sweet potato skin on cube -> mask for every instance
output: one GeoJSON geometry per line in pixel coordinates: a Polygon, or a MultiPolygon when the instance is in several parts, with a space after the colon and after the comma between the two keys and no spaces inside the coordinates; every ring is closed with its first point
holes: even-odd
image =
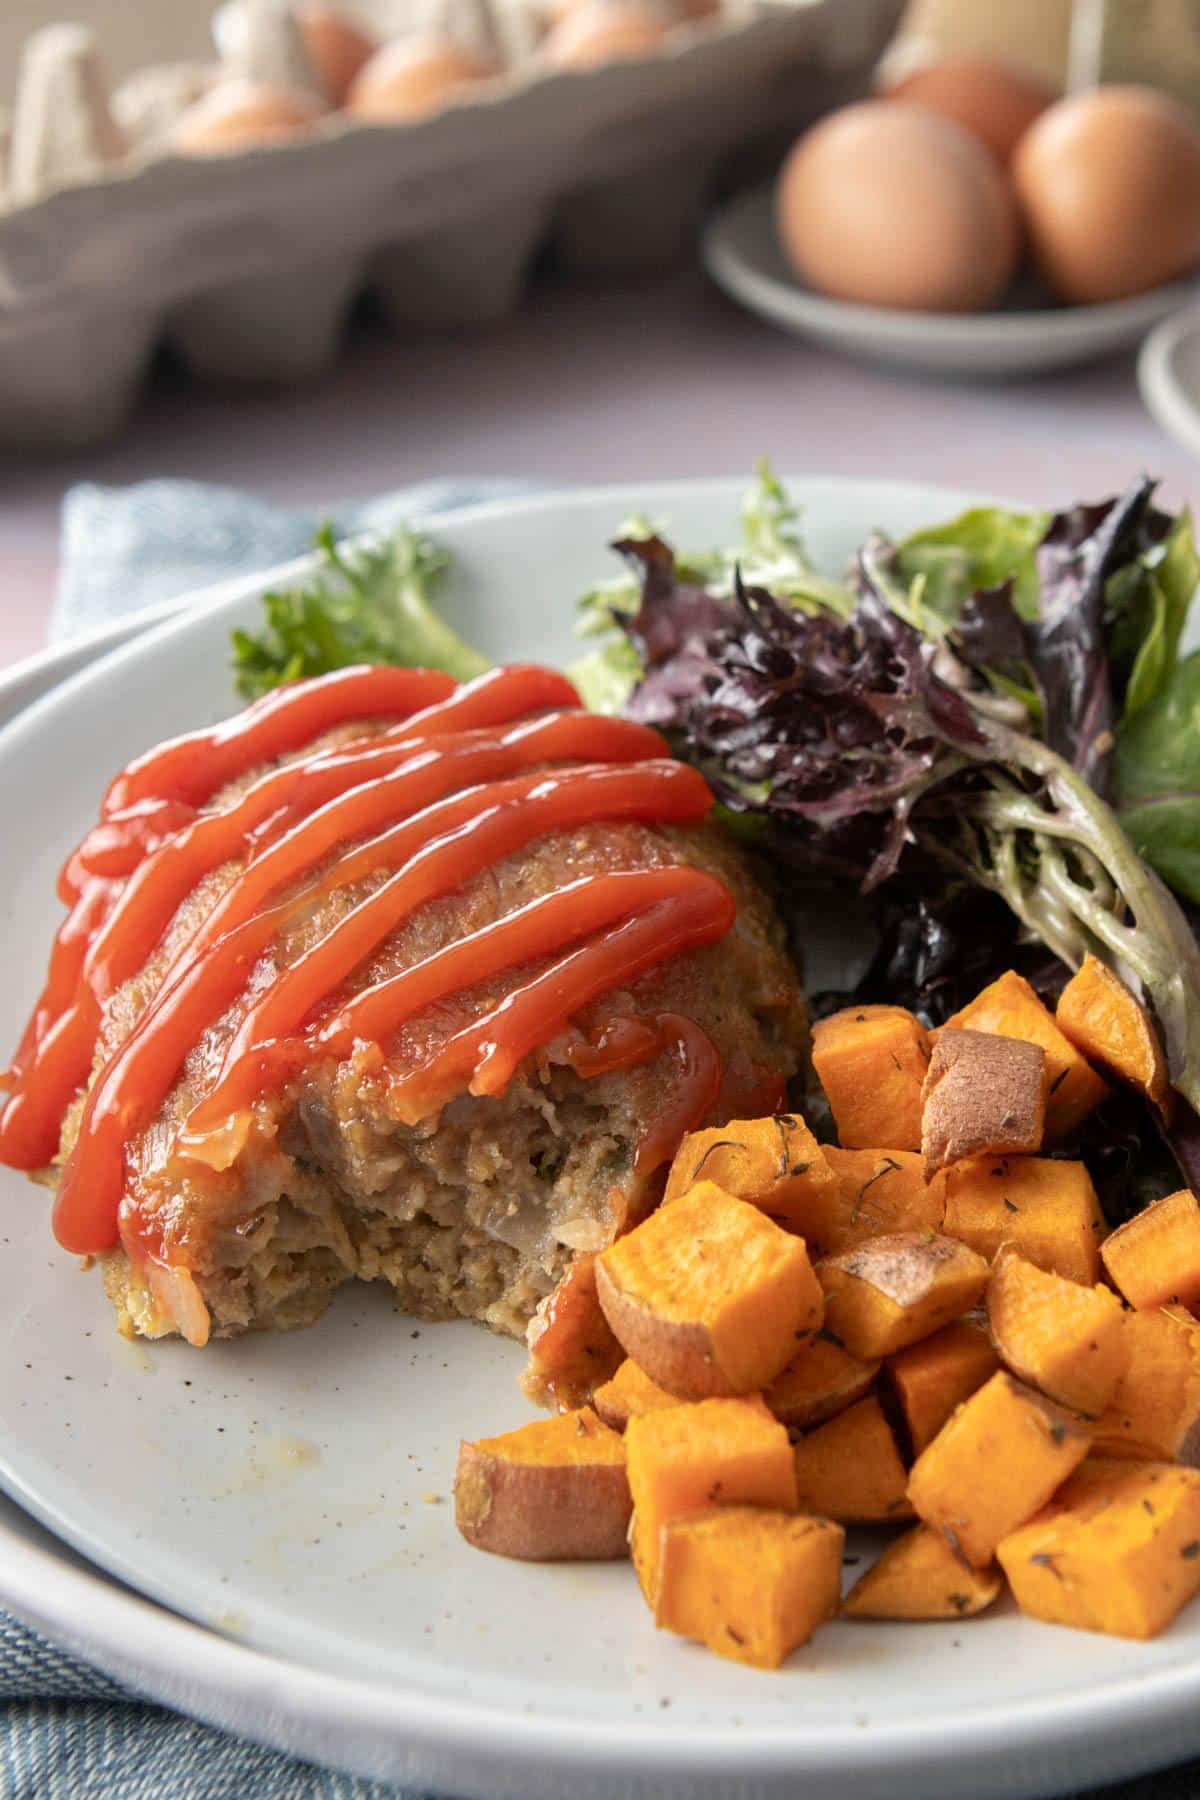
{"type": "Polygon", "coordinates": [[[942,1168],[970,1156],[1010,1153],[1031,1155],[1043,1146],[1047,1085],[1045,1053],[1041,1046],[995,1034],[947,1027],[937,1034],[923,1088],[922,1139],[923,1171],[927,1182],[942,1168]]]}
{"type": "Polygon", "coordinates": [[[661,1535],[661,1568],[655,1612],[656,1625],[700,1642],[721,1656],[759,1668],[773,1669],[838,1611],[844,1532],[832,1521],[783,1512],[731,1506],[668,1522],[661,1535]]]}
{"type": "Polygon", "coordinates": [[[729,1195],[713,1183],[702,1181],[677,1199],[667,1202],[633,1231],[618,1239],[597,1261],[597,1293],[609,1324],[626,1352],[660,1386],[687,1399],[753,1393],[774,1378],[823,1320],[823,1297],[802,1239],[783,1231],[753,1205],[729,1195]]]}
{"type": "Polygon", "coordinates": [[[802,1116],[789,1112],[752,1120],[741,1120],[689,1134],[682,1140],[669,1172],[664,1198],[669,1201],[684,1193],[702,1179],[712,1181],[732,1195],[757,1206],[775,1222],[801,1235],[816,1248],[828,1248],[839,1214],[837,1179],[802,1116]]]}
{"type": "Polygon", "coordinates": [[[1087,1454],[1092,1441],[1080,1421],[1001,1370],[960,1407],[914,1465],[908,1480],[908,1495],[916,1513],[926,1523],[946,1533],[969,1564],[982,1569],[993,1560],[998,1542],[1034,1515],[1087,1454]]]}
{"type": "Polygon", "coordinates": [[[1042,1269],[1091,1286],[1100,1276],[1100,1246],[1108,1231],[1088,1170],[1081,1162],[1035,1157],[971,1158],[941,1172],[934,1183],[944,1201],[942,1232],[960,1240],[991,1260],[1005,1243],[1042,1269]]]}
{"type": "Polygon", "coordinates": [[[959,1241],[933,1234],[896,1234],[868,1241],[820,1262],[816,1271],[825,1293],[826,1327],[852,1354],[865,1361],[883,1358],[932,1333],[981,1299],[988,1281],[988,1263],[959,1241]]]}
{"type": "Polygon", "coordinates": [[[1190,1308],[1200,1301],[1200,1206],[1191,1189],[1183,1189],[1156,1201],[1112,1232],[1102,1245],[1101,1256],[1109,1277],[1131,1306],[1138,1309],[1155,1308],[1174,1302],[1190,1308]]]}
{"type": "Polygon", "coordinates": [[[821,1148],[838,1181],[839,1216],[829,1251],[838,1252],[866,1239],[898,1232],[940,1230],[944,1203],[941,1193],[925,1182],[919,1153],[876,1149],[848,1150],[824,1144],[821,1148]]]}
{"type": "Polygon", "coordinates": [[[622,1359],[622,1350],[606,1321],[597,1294],[594,1254],[577,1255],[554,1291],[538,1307],[527,1327],[526,1338],[530,1360],[521,1382],[522,1388],[536,1405],[551,1403],[565,1409],[585,1404],[596,1385],[611,1376],[622,1359]]]}
{"type": "Polygon", "coordinates": [[[1065,1135],[1094,1109],[1108,1091],[1106,1084],[1074,1046],[1024,977],[1009,969],[946,1022],[948,1027],[995,1033],[1039,1045],[1045,1051],[1047,1074],[1046,1137],[1050,1143],[1065,1135]]]}
{"type": "Polygon", "coordinates": [[[763,1399],[775,1416],[791,1429],[810,1429],[850,1407],[870,1390],[880,1370],[878,1361],[865,1362],[852,1355],[824,1329],[801,1347],[792,1361],[763,1392],[763,1399]]]}
{"type": "Polygon", "coordinates": [[[890,1427],[877,1397],[872,1394],[799,1440],[794,1449],[797,1503],[802,1511],[846,1522],[877,1523],[903,1521],[913,1515],[906,1493],[906,1473],[890,1427]]]}
{"type": "Polygon", "coordinates": [[[905,1426],[914,1460],[930,1444],[957,1407],[995,1373],[1001,1362],[984,1329],[975,1322],[961,1318],[888,1359],[882,1379],[895,1400],[905,1426]]]}
{"type": "Polygon", "coordinates": [[[1179,1308],[1127,1312],[1123,1322],[1128,1362],[1107,1408],[1092,1428],[1096,1454],[1109,1458],[1173,1462],[1200,1467],[1200,1325],[1179,1308]]]}
{"type": "Polygon", "coordinates": [[[1085,1463],[1038,1516],[1000,1542],[997,1553],[1022,1612],[1043,1621],[1137,1639],[1156,1637],[1200,1589],[1200,1472],[1161,1463],[1085,1463]]]}
{"type": "Polygon", "coordinates": [[[646,1375],[632,1359],[626,1358],[611,1378],[596,1389],[592,1399],[593,1408],[605,1424],[620,1432],[625,1431],[630,1418],[682,1404],[678,1397],[661,1388],[646,1375]]]}
{"type": "Polygon", "coordinates": [[[462,1536],[476,1548],[519,1560],[602,1560],[626,1557],[631,1503],[622,1440],[588,1408],[535,1421],[506,1435],[460,1444],[455,1484],[456,1523],[462,1536]]]}
{"type": "Polygon", "coordinates": [[[1015,1376],[1051,1398],[1089,1418],[1098,1417],[1110,1402],[1129,1361],[1124,1310],[1112,1292],[1101,1285],[1090,1288],[1039,1269],[1010,1250],[1001,1250],[993,1267],[986,1294],[990,1334],[1005,1364],[1015,1376]]]}
{"type": "Polygon", "coordinates": [[[667,1522],[721,1505],[749,1505],[789,1512],[796,1511],[796,1479],[792,1450],[785,1428],[771,1416],[759,1398],[747,1399],[715,1399],[631,1418],[625,1436],[629,1482],[634,1508],[631,1548],[641,1587],[652,1608],[656,1604],[662,1528],[667,1522]]]}
{"type": "Polygon", "coordinates": [[[921,1088],[929,1061],[929,1034],[913,1014],[898,1006],[870,1005],[843,1009],[813,1024],[813,1064],[833,1113],[842,1147],[854,1149],[883,1145],[890,1149],[920,1150],[921,1138],[921,1088]]]}
{"type": "Polygon", "coordinates": [[[1110,1074],[1145,1095],[1168,1122],[1174,1101],[1162,1040],[1149,1013],[1124,982],[1109,967],[1089,952],[1060,995],[1055,1014],[1056,1025],[1084,1056],[1110,1074]]]}
{"type": "Polygon", "coordinates": [[[842,1605],[847,1618],[914,1622],[963,1618],[980,1614],[994,1602],[1003,1588],[1003,1576],[994,1566],[976,1570],[962,1560],[944,1534],[921,1523],[890,1544],[853,1587],[842,1605]]]}

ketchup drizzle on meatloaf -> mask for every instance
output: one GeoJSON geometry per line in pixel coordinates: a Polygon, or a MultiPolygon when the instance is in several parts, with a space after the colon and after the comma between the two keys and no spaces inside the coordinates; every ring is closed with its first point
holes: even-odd
{"type": "MultiPolygon", "coordinates": [[[[720,939],[735,921],[734,899],[716,876],[685,865],[585,874],[464,935],[408,968],[346,994],[343,987],[409,916],[545,833],[618,820],[689,826],[708,815],[713,797],[699,773],[670,759],[660,735],[644,726],[585,714],[570,683],[552,671],[522,666],[496,670],[461,687],[436,672],[359,667],[279,689],[224,725],[176,739],[130,764],[108,789],[100,821],[66,862],[58,890],[72,908],[56,939],[45,988],[5,1078],[10,1094],[0,1121],[0,1159],[35,1170],[54,1158],[64,1115],[90,1077],[105,1001],[145,963],[188,894],[212,871],[237,858],[239,872],[184,947],[131,1032],[93,1079],[59,1186],[54,1231],[68,1250],[96,1253],[121,1240],[135,1256],[155,1255],[125,1189],[125,1145],[153,1121],[196,1040],[242,992],[278,933],[350,883],[382,876],[365,897],[326,921],[311,946],[253,995],[209,1087],[177,1131],[174,1155],[220,1170],[236,1160],[257,1100],[317,1056],[344,1057],[392,1038],[405,1022],[493,976],[528,968],[497,1004],[390,1074],[389,1109],[401,1121],[425,1119],[458,1093],[501,1094],[523,1058],[562,1037],[577,1012],[684,950],[720,939]],[[216,810],[202,810],[218,791],[275,758],[288,757],[216,810]],[[372,733],[331,747],[323,733],[371,721],[372,733]]],[[[637,1149],[649,1167],[712,1108],[722,1077],[720,1056],[695,1020],[667,1013],[613,1018],[590,1038],[567,1035],[559,1058],[583,1078],[672,1053],[678,1065],[676,1099],[637,1149]]]]}

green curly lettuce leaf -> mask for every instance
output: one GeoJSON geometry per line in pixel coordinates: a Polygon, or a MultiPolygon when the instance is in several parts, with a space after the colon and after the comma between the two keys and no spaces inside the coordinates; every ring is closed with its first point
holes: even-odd
{"type": "Polygon", "coordinates": [[[250,700],[284,683],[360,663],[380,663],[440,669],[462,681],[487,669],[489,661],[459,637],[434,610],[433,599],[449,567],[449,555],[420,533],[402,527],[378,542],[347,548],[336,543],[332,526],[325,525],[316,536],[322,562],[314,574],[294,587],[269,591],[261,598],[266,622],[259,633],[238,629],[232,633],[233,667],[237,692],[250,700]]]}

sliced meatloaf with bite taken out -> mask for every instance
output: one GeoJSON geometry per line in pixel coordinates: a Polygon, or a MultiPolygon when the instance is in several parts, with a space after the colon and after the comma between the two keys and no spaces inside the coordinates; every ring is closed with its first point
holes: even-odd
{"type": "MultiPolygon", "coordinates": [[[[153,1337],[179,1332],[191,1342],[309,1323],[351,1279],[387,1281],[403,1311],[427,1318],[469,1317],[535,1342],[531,1392],[569,1396],[610,1372],[589,1281],[589,1259],[659,1197],[666,1164],[683,1130],[777,1104],[800,1059],[806,1028],[802,998],[773,906],[740,850],[708,820],[708,790],[644,727],[584,716],[561,677],[520,669],[420,690],[337,677],[300,685],[244,714],[237,755],[200,733],[191,759],[159,752],[113,785],[101,823],[63,875],[76,914],[90,893],[99,923],[87,937],[96,1026],[88,1071],[61,1116],[57,1232],[67,1247],[97,1253],[122,1331],[153,1337]]],[[[47,996],[13,1065],[0,1154],[34,1165],[35,1135],[16,1148],[20,1094],[46,1095],[47,996]]]]}

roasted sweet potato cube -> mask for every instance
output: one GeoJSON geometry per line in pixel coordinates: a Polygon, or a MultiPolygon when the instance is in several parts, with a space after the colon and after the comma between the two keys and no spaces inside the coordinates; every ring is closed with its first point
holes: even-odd
{"type": "Polygon", "coordinates": [[[664,1204],[633,1231],[621,1237],[597,1260],[597,1291],[608,1322],[624,1349],[659,1386],[686,1399],[744,1394],[761,1389],[789,1363],[799,1344],[822,1324],[823,1299],[803,1240],[779,1228],[756,1207],[726,1193],[713,1182],[701,1181],[680,1197],[664,1204]]]}
{"type": "Polygon", "coordinates": [[[599,1417],[614,1430],[624,1432],[630,1418],[684,1404],[678,1397],[661,1388],[646,1375],[632,1359],[626,1358],[611,1378],[595,1390],[592,1403],[599,1417]]]}
{"type": "Polygon", "coordinates": [[[655,1612],[656,1625],[702,1643],[719,1655],[760,1668],[777,1668],[792,1650],[809,1640],[816,1628],[837,1613],[845,1532],[829,1520],[746,1507],[729,1507],[667,1522],[661,1533],[661,1568],[655,1612]]]}
{"type": "Polygon", "coordinates": [[[999,1541],[1036,1514],[1089,1451],[1091,1439],[1080,1421],[1001,1370],[959,1408],[915,1464],[908,1479],[908,1498],[922,1521],[944,1532],[972,1567],[985,1568],[994,1558],[999,1541]]]}
{"type": "Polygon", "coordinates": [[[819,1262],[816,1272],[825,1294],[826,1329],[854,1355],[865,1361],[881,1359],[930,1334],[974,1305],[983,1296],[988,1280],[988,1263],[962,1242],[933,1234],[909,1233],[875,1238],[819,1262]]]}
{"type": "Polygon", "coordinates": [[[993,1266],[987,1292],[988,1321],[993,1340],[1006,1366],[1017,1378],[1087,1417],[1098,1417],[1109,1403],[1129,1362],[1124,1310],[1112,1292],[1103,1286],[1089,1287],[1043,1271],[1014,1252],[1002,1250],[993,1266]]]}
{"type": "Polygon", "coordinates": [[[1176,1462],[1200,1467],[1200,1325],[1179,1308],[1126,1313],[1123,1322],[1128,1361],[1106,1410],[1092,1427],[1097,1453],[1110,1458],[1176,1462]]]}
{"type": "Polygon", "coordinates": [[[796,1510],[796,1478],[792,1450],[785,1428],[773,1418],[759,1398],[744,1400],[714,1399],[630,1418],[625,1436],[629,1481],[635,1511],[632,1538],[633,1557],[643,1591],[652,1606],[656,1605],[662,1529],[667,1522],[721,1505],[750,1505],[785,1511],[796,1510]]]}
{"type": "Polygon", "coordinates": [[[763,1392],[763,1398],[773,1414],[791,1429],[809,1429],[845,1410],[869,1391],[879,1370],[878,1361],[862,1361],[847,1351],[824,1330],[803,1344],[791,1362],[763,1392]]]}
{"type": "Polygon", "coordinates": [[[913,1014],[898,1006],[868,1005],[843,1009],[816,1023],[813,1028],[813,1063],[835,1119],[841,1144],[847,1148],[882,1147],[918,1151],[921,1141],[921,1089],[929,1059],[928,1033],[913,1014]]]}
{"type": "Polygon", "coordinates": [[[829,1251],[838,1252],[866,1239],[898,1232],[939,1230],[944,1206],[943,1195],[925,1182],[919,1153],[871,1149],[849,1150],[827,1145],[821,1147],[838,1181],[838,1219],[829,1251]]]}
{"type": "Polygon", "coordinates": [[[891,1429],[876,1396],[869,1396],[799,1440],[795,1447],[796,1500],[801,1510],[845,1522],[894,1522],[912,1517],[912,1510],[906,1495],[906,1473],[891,1429]]]}
{"type": "Polygon", "coordinates": [[[1145,1095],[1166,1119],[1171,1112],[1173,1097],[1166,1058],[1159,1033],[1149,1013],[1123,981],[1104,963],[1090,953],[1060,995],[1055,1015],[1057,1026],[1084,1056],[1110,1074],[1145,1095]]]}
{"type": "Polygon", "coordinates": [[[905,1427],[914,1459],[930,1444],[957,1407],[997,1371],[1000,1360],[983,1327],[969,1319],[959,1319],[889,1358],[884,1369],[884,1383],[894,1397],[905,1427]]]}
{"type": "Polygon", "coordinates": [[[1051,1143],[1066,1134],[1091,1112],[1108,1091],[1106,1085],[1057,1024],[1026,979],[1011,969],[992,983],[947,1022],[948,1027],[994,1033],[1040,1045],[1045,1052],[1047,1075],[1046,1138],[1051,1143]]]}
{"type": "Polygon", "coordinates": [[[690,1134],[682,1140],[668,1176],[665,1199],[674,1199],[703,1179],[760,1208],[777,1223],[803,1236],[815,1249],[829,1248],[839,1215],[839,1188],[837,1179],[802,1116],[790,1113],[740,1121],[690,1134]]]}
{"type": "Polygon", "coordinates": [[[1157,1201],[1112,1232],[1102,1245],[1101,1256],[1110,1278],[1131,1306],[1139,1309],[1154,1308],[1175,1302],[1189,1308],[1200,1302],[1200,1205],[1191,1189],[1182,1189],[1157,1201]]]}
{"type": "Polygon", "coordinates": [[[521,1379],[522,1389],[535,1404],[566,1408],[585,1404],[596,1385],[614,1373],[622,1358],[622,1350],[604,1316],[596,1291],[595,1256],[585,1253],[576,1257],[552,1293],[539,1305],[527,1329],[528,1365],[521,1379]]]}
{"type": "Polygon", "coordinates": [[[1157,1463],[1115,1463],[1094,1460],[1076,1472],[1042,1513],[1000,1541],[997,1554],[1022,1612],[1040,1620],[1135,1639],[1154,1638],[1200,1590],[1200,1472],[1157,1463]]]}
{"type": "Polygon", "coordinates": [[[519,1560],[594,1560],[626,1557],[631,1502],[623,1441],[588,1408],[531,1422],[509,1433],[460,1445],[455,1485],[456,1525],[474,1547],[519,1560]]]}
{"type": "Polygon", "coordinates": [[[923,1088],[922,1142],[923,1170],[927,1182],[942,1168],[970,1156],[1003,1153],[1033,1153],[1041,1148],[1045,1121],[1046,1087],[1046,1058],[1041,1046],[986,1032],[947,1028],[938,1033],[923,1088]]]}
{"type": "Polygon", "coordinates": [[[941,1172],[934,1182],[944,1203],[942,1230],[991,1260],[1005,1243],[1042,1269],[1092,1286],[1100,1275],[1100,1245],[1108,1231],[1088,1171],[1082,1162],[1034,1157],[971,1158],[941,1172]]]}
{"type": "Polygon", "coordinates": [[[850,1618],[897,1621],[927,1621],[970,1617],[989,1608],[1003,1588],[1003,1577],[997,1568],[974,1569],[959,1556],[942,1532],[921,1523],[891,1543],[854,1586],[843,1603],[843,1612],[850,1618]]]}

